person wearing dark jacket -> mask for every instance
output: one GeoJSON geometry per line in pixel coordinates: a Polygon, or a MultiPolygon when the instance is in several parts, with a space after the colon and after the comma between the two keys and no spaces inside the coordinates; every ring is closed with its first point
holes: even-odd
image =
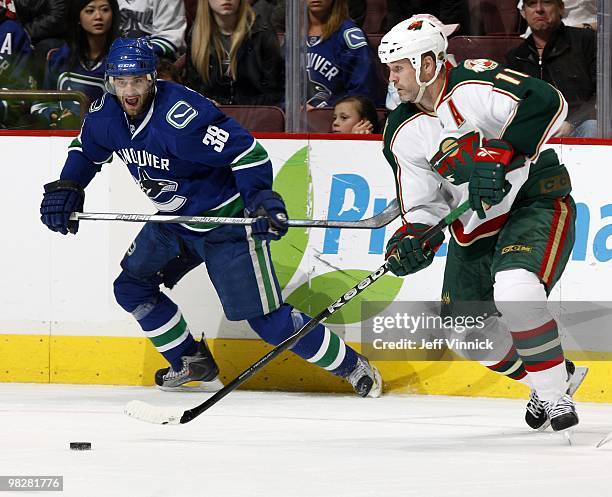
{"type": "Polygon", "coordinates": [[[69,0],[14,0],[18,16],[35,45],[44,39],[53,38],[64,38],[68,27],[66,23],[70,9],[70,4],[69,0]]]}
{"type": "Polygon", "coordinates": [[[284,64],[276,34],[253,11],[248,0],[235,0],[228,2],[217,0],[199,0],[196,17],[193,26],[187,38],[187,55],[185,79],[185,85],[222,105],[280,105],[284,96],[284,64]]]}
{"type": "Polygon", "coordinates": [[[18,17],[31,39],[34,49],[34,58],[39,69],[35,76],[38,81],[42,81],[47,54],[52,49],[61,47],[64,43],[69,27],[67,21],[70,10],[70,0],[13,0],[18,17]]]}
{"type": "Polygon", "coordinates": [[[545,2],[540,0],[525,0],[521,13],[531,28],[532,34],[520,45],[507,53],[507,67],[544,80],[554,86],[563,94],[569,105],[568,116],[556,136],[592,137],[597,136],[596,113],[595,105],[596,95],[596,35],[593,30],[566,26],[560,21],[563,14],[563,2],[559,0],[545,2]]]}

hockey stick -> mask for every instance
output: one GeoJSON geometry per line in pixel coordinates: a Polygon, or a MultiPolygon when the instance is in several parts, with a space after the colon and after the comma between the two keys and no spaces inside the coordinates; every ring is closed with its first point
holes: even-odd
{"type": "MultiPolygon", "coordinates": [[[[158,424],[184,424],[191,421],[225,397],[284,351],[288,349],[312,330],[320,323],[336,312],[389,271],[389,265],[385,263],[352,288],[309,321],[302,328],[275,347],[264,356],[245,370],[237,377],[205,401],[192,409],[183,410],[176,408],[162,408],[140,401],[135,400],[128,403],[124,411],[127,415],[143,421],[158,424]]],[[[466,201],[451,212],[437,224],[428,230],[423,236],[422,243],[426,243],[434,236],[442,231],[469,209],[469,202],[466,201]]]]}
{"type": "MultiPolygon", "coordinates": [[[[90,220],[141,222],[200,224],[239,225],[251,225],[256,218],[243,218],[196,216],[180,216],[115,213],[89,213],[73,212],[70,217],[71,221],[90,220]]],[[[394,199],[385,209],[375,216],[358,221],[320,220],[298,220],[290,219],[287,224],[291,227],[349,228],[362,229],[373,229],[385,226],[397,218],[400,213],[399,203],[394,199]]]]}

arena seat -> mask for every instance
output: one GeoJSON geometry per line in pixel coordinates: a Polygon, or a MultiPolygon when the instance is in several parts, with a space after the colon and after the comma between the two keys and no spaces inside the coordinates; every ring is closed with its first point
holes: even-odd
{"type": "Polygon", "coordinates": [[[521,17],[517,7],[518,0],[468,0],[470,19],[470,32],[474,35],[509,34],[517,34],[521,32],[521,17]]]}
{"type": "Polygon", "coordinates": [[[449,39],[448,53],[453,54],[458,62],[471,58],[475,59],[480,58],[488,58],[496,61],[502,64],[506,63],[505,55],[511,49],[521,44],[524,40],[517,36],[459,36],[449,39]]]}
{"type": "Polygon", "coordinates": [[[250,132],[285,132],[285,115],[281,108],[273,106],[252,106],[230,105],[219,106],[220,110],[230,117],[234,119],[250,132]]]}
{"type": "Polygon", "coordinates": [[[363,26],[363,31],[368,34],[373,33],[382,33],[382,24],[387,12],[387,0],[367,0],[366,7],[366,14],[363,26]]]}

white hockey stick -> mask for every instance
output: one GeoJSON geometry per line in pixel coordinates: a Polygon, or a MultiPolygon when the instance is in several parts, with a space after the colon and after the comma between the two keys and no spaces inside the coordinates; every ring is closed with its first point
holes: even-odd
{"type": "MultiPolygon", "coordinates": [[[[257,218],[245,218],[198,216],[176,216],[155,214],[97,213],[73,212],[70,217],[70,221],[93,220],[111,221],[142,222],[173,223],[194,224],[239,225],[251,225],[257,218]]],[[[395,198],[383,211],[372,217],[358,221],[318,220],[302,220],[290,219],[288,223],[290,227],[348,228],[353,229],[375,229],[388,225],[400,215],[400,208],[395,198]]]]}

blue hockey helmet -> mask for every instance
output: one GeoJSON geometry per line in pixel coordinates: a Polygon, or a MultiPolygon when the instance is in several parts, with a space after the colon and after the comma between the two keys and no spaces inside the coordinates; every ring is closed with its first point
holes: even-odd
{"type": "Polygon", "coordinates": [[[119,38],[114,41],[111,46],[107,57],[106,68],[106,77],[139,76],[149,74],[155,74],[157,63],[157,57],[149,40],[145,37],[139,38],[119,38]]]}

